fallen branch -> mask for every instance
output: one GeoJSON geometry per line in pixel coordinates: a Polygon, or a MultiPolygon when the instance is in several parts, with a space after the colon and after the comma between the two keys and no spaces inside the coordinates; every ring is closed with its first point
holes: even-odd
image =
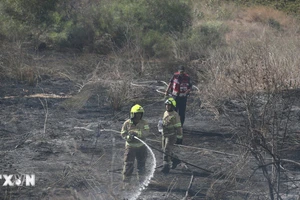
{"type": "Polygon", "coordinates": [[[24,136],[26,137],[23,137],[19,143],[15,146],[15,149],[20,147],[21,145],[25,143],[28,138],[30,137],[31,133],[31,132],[28,133],[24,136]]]}
{"type": "Polygon", "coordinates": [[[45,113],[44,126],[44,137],[46,134],[46,128],[48,117],[48,107],[47,98],[45,98],[45,105],[43,102],[39,97],[39,100],[41,103],[43,107],[45,113]]]}
{"type": "Polygon", "coordinates": [[[74,129],[81,129],[92,132],[95,130],[88,129],[90,128],[82,127],[76,127],[78,126],[74,127],[74,129]]]}
{"type": "Polygon", "coordinates": [[[194,178],[193,172],[190,180],[189,185],[186,192],[185,197],[182,199],[185,200],[189,197],[187,196],[190,196],[190,193],[192,185],[194,178]]]}
{"type": "Polygon", "coordinates": [[[300,166],[300,163],[292,160],[286,159],[280,159],[280,161],[288,163],[290,163],[300,166]]]}

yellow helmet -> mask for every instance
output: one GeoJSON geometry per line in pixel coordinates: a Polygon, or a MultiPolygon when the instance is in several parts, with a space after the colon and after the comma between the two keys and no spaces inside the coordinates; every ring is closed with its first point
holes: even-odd
{"type": "Polygon", "coordinates": [[[143,115],[144,111],[143,107],[138,104],[134,105],[131,109],[130,114],[130,118],[134,118],[134,114],[137,113],[142,113],[143,115]]]}
{"type": "Polygon", "coordinates": [[[165,105],[171,105],[176,108],[176,102],[174,98],[172,97],[168,98],[165,102],[165,105]]]}

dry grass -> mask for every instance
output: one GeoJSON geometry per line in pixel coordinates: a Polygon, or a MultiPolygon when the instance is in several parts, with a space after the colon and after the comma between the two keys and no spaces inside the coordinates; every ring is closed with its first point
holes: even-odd
{"type": "Polygon", "coordinates": [[[106,59],[97,59],[97,56],[82,55],[79,59],[69,60],[70,63],[67,66],[64,73],[62,73],[64,76],[75,82],[78,87],[78,93],[74,94],[74,96],[64,102],[63,102],[62,106],[67,109],[79,109],[83,107],[86,103],[90,97],[96,95],[105,101],[98,104],[108,103],[114,111],[119,111],[126,104],[131,101],[136,97],[139,97],[140,93],[137,89],[131,88],[130,84],[138,72],[135,72],[138,67],[128,62],[120,57],[113,57],[106,59]],[[89,68],[87,72],[78,74],[77,70],[83,72],[85,69],[79,70],[86,67],[89,68]],[[75,69],[71,66],[76,66],[75,69]]]}
{"type": "MultiPolygon", "coordinates": [[[[298,67],[300,63],[299,56],[300,52],[299,49],[300,45],[299,40],[299,26],[296,20],[282,12],[267,7],[259,6],[243,8],[237,11],[233,18],[223,18],[219,19],[228,26],[230,31],[225,34],[227,45],[215,50],[210,50],[208,58],[204,62],[196,63],[201,71],[199,82],[204,81],[207,87],[201,87],[201,93],[206,99],[205,104],[218,106],[220,99],[228,98],[233,98],[240,94],[263,92],[270,92],[288,89],[296,89],[300,84],[298,67]],[[270,20],[277,22],[279,29],[274,29],[270,24],[270,20]]],[[[213,9],[217,9],[225,10],[229,5],[226,6],[218,1],[209,2],[218,2],[218,6],[213,9]]],[[[213,11],[206,1],[206,5],[207,13],[213,11]]],[[[198,24],[201,24],[203,20],[199,20],[198,24]]]]}
{"type": "Polygon", "coordinates": [[[300,63],[299,56],[300,52],[299,48],[300,44],[297,37],[291,37],[283,35],[277,35],[270,31],[252,33],[254,37],[250,39],[240,40],[240,37],[235,38],[227,48],[210,52],[210,59],[202,65],[202,69],[205,69],[205,76],[210,78],[206,80],[206,87],[202,88],[202,98],[205,98],[205,103],[207,107],[221,107],[221,99],[233,98],[264,92],[271,93],[289,89],[297,89],[300,85],[299,72],[298,67],[300,63]]]}
{"type": "MultiPolygon", "coordinates": [[[[228,118],[232,117],[230,111],[226,110],[225,101],[233,99],[241,103],[245,122],[245,126],[242,130],[239,125],[232,124],[232,130],[238,130],[238,142],[244,145],[245,149],[249,151],[256,159],[260,166],[269,162],[266,157],[281,158],[280,151],[280,146],[287,137],[292,137],[289,128],[292,120],[287,116],[282,113],[286,112],[290,112],[292,100],[288,97],[282,98],[282,91],[297,90],[300,86],[300,73],[299,69],[300,59],[299,27],[291,18],[277,11],[262,7],[246,8],[241,12],[243,15],[235,20],[226,22],[231,28],[231,32],[227,34],[227,46],[210,51],[208,59],[200,64],[205,75],[205,87],[201,87],[202,91],[201,93],[204,100],[204,106],[211,109],[216,115],[225,114],[228,118]],[[279,24],[276,29],[270,25],[270,18],[279,24]]],[[[263,191],[269,193],[270,197],[276,193],[275,185],[280,183],[283,179],[274,180],[279,174],[274,163],[269,165],[272,171],[266,168],[260,169],[264,171],[263,176],[264,180],[269,187],[263,191]]],[[[216,187],[212,187],[211,194],[218,199],[222,198],[225,194],[221,193],[223,188],[216,187]]],[[[229,191],[226,187],[224,191],[229,191]]]]}
{"type": "Polygon", "coordinates": [[[256,6],[254,7],[247,8],[240,14],[242,15],[242,19],[246,21],[251,23],[255,23],[260,22],[258,23],[268,24],[270,19],[277,20],[275,21],[279,22],[282,27],[286,27],[287,28],[291,27],[294,23],[295,22],[293,18],[284,13],[284,12],[276,10],[272,8],[263,6],[256,6]]]}
{"type": "Polygon", "coordinates": [[[209,0],[199,1],[193,0],[191,2],[193,10],[194,16],[193,26],[198,26],[205,21],[221,20],[221,21],[233,19],[235,18],[239,8],[233,3],[229,2],[225,2],[221,0],[209,0]]]}
{"type": "Polygon", "coordinates": [[[11,80],[24,83],[33,86],[37,84],[40,79],[40,75],[46,74],[52,76],[55,72],[49,67],[43,67],[45,61],[37,55],[28,53],[28,49],[24,48],[22,43],[18,42],[14,43],[9,43],[3,42],[0,48],[0,78],[8,80],[11,80]]]}
{"type": "Polygon", "coordinates": [[[36,69],[34,67],[26,66],[25,67],[19,68],[19,70],[17,72],[17,80],[19,80],[27,83],[32,86],[36,84],[37,82],[38,77],[38,73],[36,69]]]}
{"type": "Polygon", "coordinates": [[[89,98],[93,95],[93,91],[92,88],[88,88],[90,89],[83,90],[77,94],[68,99],[63,102],[62,102],[61,106],[66,109],[69,110],[76,109],[74,110],[84,107],[89,98]]]}
{"type": "Polygon", "coordinates": [[[114,111],[120,111],[123,106],[127,104],[130,99],[132,90],[131,91],[130,83],[125,81],[126,82],[122,81],[123,82],[115,82],[110,84],[110,87],[108,93],[108,99],[110,104],[114,111]]]}

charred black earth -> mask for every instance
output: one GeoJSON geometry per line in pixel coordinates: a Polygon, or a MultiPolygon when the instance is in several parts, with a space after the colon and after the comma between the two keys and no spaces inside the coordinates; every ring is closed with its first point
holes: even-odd
{"type": "MultiPolygon", "coordinates": [[[[123,188],[121,171],[123,162],[124,142],[119,133],[123,122],[127,119],[132,102],[123,106],[121,111],[113,111],[105,95],[92,94],[80,107],[66,106],[66,101],[71,98],[76,92],[75,84],[68,79],[44,77],[38,85],[30,86],[21,83],[9,82],[2,82],[0,105],[1,109],[0,122],[0,134],[1,138],[0,153],[1,175],[35,174],[35,186],[27,185],[2,186],[5,181],[4,176],[0,181],[0,199],[20,199],[24,200],[45,199],[99,199],[103,200],[116,199],[129,199],[138,194],[137,199],[149,200],[174,199],[255,199],[255,194],[251,194],[251,191],[259,191],[259,187],[266,187],[258,174],[255,178],[259,181],[255,184],[249,184],[250,172],[235,170],[235,180],[230,182],[228,178],[228,172],[232,170],[240,160],[241,153],[235,144],[235,138],[230,123],[221,117],[215,120],[215,114],[205,109],[191,104],[198,100],[191,96],[188,105],[186,122],[184,128],[184,138],[182,146],[177,146],[176,153],[184,161],[167,175],[161,174],[162,155],[160,148],[160,137],[157,131],[157,122],[164,112],[163,97],[156,93],[147,94],[136,101],[144,107],[145,111],[144,118],[149,121],[152,135],[146,142],[151,148],[156,158],[156,168],[154,175],[146,189],[139,190],[138,180],[134,177],[131,184],[125,189],[123,188]],[[231,197],[222,198],[221,193],[233,184],[236,184],[236,188],[240,187],[240,191],[232,192],[231,197]],[[254,189],[244,190],[247,184],[254,189]]],[[[147,164],[149,173],[154,164],[150,154],[147,164]]],[[[254,164],[244,163],[243,169],[251,168],[254,164]]]]}

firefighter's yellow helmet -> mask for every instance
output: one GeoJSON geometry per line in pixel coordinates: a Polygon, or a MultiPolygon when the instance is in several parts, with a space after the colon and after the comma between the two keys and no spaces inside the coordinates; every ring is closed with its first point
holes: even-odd
{"type": "Polygon", "coordinates": [[[134,114],[137,113],[142,113],[143,115],[144,111],[143,107],[138,104],[134,105],[131,109],[130,114],[130,118],[134,118],[134,114]]]}
{"type": "Polygon", "coordinates": [[[176,102],[174,98],[172,97],[168,98],[165,102],[165,105],[171,105],[176,108],[176,102]]]}

